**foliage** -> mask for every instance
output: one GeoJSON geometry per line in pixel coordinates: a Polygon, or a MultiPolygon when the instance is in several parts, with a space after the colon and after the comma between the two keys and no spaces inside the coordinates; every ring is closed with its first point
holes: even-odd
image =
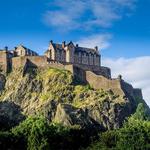
{"type": "Polygon", "coordinates": [[[84,147],[90,140],[90,137],[88,133],[83,130],[76,127],[70,127],[72,128],[65,127],[59,124],[52,123],[50,124],[45,118],[41,117],[35,117],[33,116],[28,118],[24,121],[18,126],[14,128],[7,132],[0,132],[0,147],[2,150],[5,149],[14,149],[14,150],[18,149],[39,150],[52,150],[67,149],[74,150],[72,149],[77,149],[82,146],[84,147]]]}
{"type": "Polygon", "coordinates": [[[143,103],[139,103],[137,107],[136,112],[129,118],[133,118],[137,120],[148,120],[149,118],[149,117],[146,112],[146,110],[143,103]]]}
{"type": "Polygon", "coordinates": [[[107,131],[99,135],[99,140],[92,144],[88,149],[89,150],[96,150],[100,149],[105,150],[111,150],[109,149],[116,150],[146,150],[150,149],[150,121],[148,121],[146,116],[144,108],[142,104],[139,104],[135,113],[130,117],[129,117],[122,128],[117,130],[107,131]]]}

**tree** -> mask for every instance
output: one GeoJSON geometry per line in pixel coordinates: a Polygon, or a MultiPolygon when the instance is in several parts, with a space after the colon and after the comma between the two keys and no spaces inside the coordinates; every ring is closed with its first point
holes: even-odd
{"type": "Polygon", "coordinates": [[[148,116],[147,116],[145,108],[143,103],[139,103],[137,107],[136,112],[131,116],[135,119],[140,120],[147,120],[148,118],[148,116]]]}

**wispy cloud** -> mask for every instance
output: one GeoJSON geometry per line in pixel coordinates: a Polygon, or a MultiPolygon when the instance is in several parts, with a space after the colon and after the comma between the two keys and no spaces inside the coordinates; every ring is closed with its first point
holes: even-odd
{"type": "Polygon", "coordinates": [[[142,88],[144,97],[149,106],[150,106],[150,74],[150,70],[146,67],[149,66],[150,62],[150,56],[144,56],[146,57],[141,57],[128,59],[124,58],[114,59],[106,58],[103,60],[103,64],[106,66],[109,66],[112,70],[112,74],[114,78],[120,74],[122,74],[124,79],[129,82],[131,82],[134,86],[134,87],[138,88],[142,88]]]}
{"type": "Polygon", "coordinates": [[[109,41],[112,37],[112,35],[110,34],[95,34],[97,35],[93,35],[86,37],[82,38],[78,41],[75,43],[79,43],[81,46],[93,48],[96,46],[97,46],[101,49],[105,49],[109,47],[110,44],[109,41]]]}
{"type": "Polygon", "coordinates": [[[68,30],[79,28],[89,29],[93,27],[110,27],[114,21],[118,20],[122,18],[124,14],[124,11],[128,11],[133,10],[134,7],[135,9],[135,5],[137,0],[87,0],[89,1],[83,0],[64,0],[66,1],[58,0],[53,0],[52,2],[51,0],[49,7],[51,8],[45,12],[44,17],[44,22],[48,25],[54,27],[63,29],[68,30]]]}

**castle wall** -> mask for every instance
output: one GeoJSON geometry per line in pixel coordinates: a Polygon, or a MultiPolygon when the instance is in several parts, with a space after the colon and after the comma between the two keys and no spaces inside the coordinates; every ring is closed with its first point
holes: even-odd
{"type": "Polygon", "coordinates": [[[115,94],[124,96],[125,95],[123,90],[122,90],[120,81],[116,79],[108,79],[102,76],[94,74],[94,73],[90,71],[86,71],[86,79],[89,84],[95,89],[102,89],[107,90],[111,89],[115,94]]]}
{"type": "Polygon", "coordinates": [[[26,64],[27,59],[24,57],[13,57],[12,60],[12,69],[16,69],[22,67],[26,64]]]}
{"type": "Polygon", "coordinates": [[[4,51],[0,51],[0,68],[1,66],[0,70],[1,69],[5,72],[7,72],[9,68],[8,67],[9,64],[8,59],[8,55],[7,51],[3,50],[4,51]]]}
{"type": "Polygon", "coordinates": [[[16,69],[25,65],[25,63],[28,63],[28,66],[31,67],[42,67],[43,65],[43,67],[47,65],[47,57],[43,56],[26,56],[22,57],[13,57],[12,60],[12,69],[16,69]]]}
{"type": "Polygon", "coordinates": [[[107,78],[111,78],[111,72],[109,68],[107,67],[100,66],[102,67],[98,66],[89,65],[91,66],[87,65],[81,64],[74,64],[74,66],[76,66],[83,69],[83,70],[90,71],[91,71],[98,75],[102,75],[107,78]]]}
{"type": "Polygon", "coordinates": [[[47,65],[47,57],[43,56],[28,56],[30,57],[25,57],[28,61],[28,65],[31,65],[39,67],[43,67],[47,65]]]}
{"type": "MultiPolygon", "coordinates": [[[[56,61],[51,61],[47,63],[47,67],[49,67],[61,69],[65,69],[65,65],[63,65],[63,64],[56,61]]],[[[66,68],[66,70],[67,70],[67,69],[66,68]]]]}
{"type": "Polygon", "coordinates": [[[131,84],[129,84],[126,82],[122,80],[121,81],[121,88],[128,94],[129,94],[134,97],[134,91],[133,93],[134,90],[131,84]]]}

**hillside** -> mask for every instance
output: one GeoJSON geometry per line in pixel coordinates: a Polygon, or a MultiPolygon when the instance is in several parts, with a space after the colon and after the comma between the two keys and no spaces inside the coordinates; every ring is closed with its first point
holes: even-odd
{"type": "Polygon", "coordinates": [[[43,69],[29,69],[25,72],[21,69],[15,70],[6,76],[0,74],[0,126],[2,127],[9,128],[16,125],[23,120],[28,116],[35,115],[42,115],[47,118],[51,122],[60,123],[66,126],[78,125],[83,128],[94,128],[99,130],[114,129],[119,128],[122,124],[125,118],[129,116],[134,112],[138,103],[135,98],[127,95],[123,97],[123,96],[114,94],[111,89],[105,91],[101,89],[97,90],[93,89],[90,85],[84,84],[75,78],[73,76],[69,71],[50,68],[43,69]]]}

